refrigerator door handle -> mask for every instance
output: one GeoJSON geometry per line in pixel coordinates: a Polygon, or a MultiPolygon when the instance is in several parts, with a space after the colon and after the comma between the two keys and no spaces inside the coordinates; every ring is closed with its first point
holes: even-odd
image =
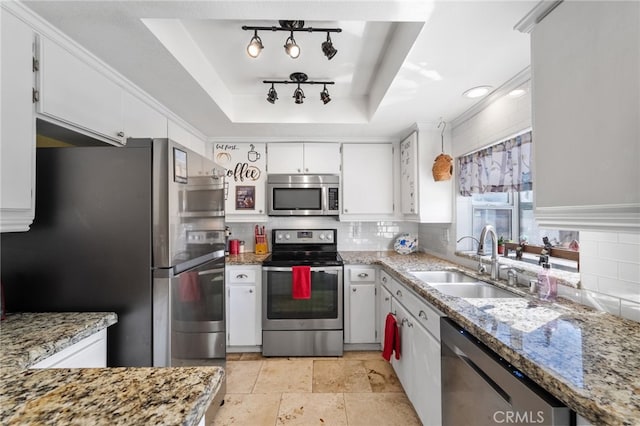
{"type": "Polygon", "coordinates": [[[224,273],[224,267],[222,268],[217,268],[204,271],[199,271],[198,274],[199,276],[210,275],[215,274],[224,273]]]}

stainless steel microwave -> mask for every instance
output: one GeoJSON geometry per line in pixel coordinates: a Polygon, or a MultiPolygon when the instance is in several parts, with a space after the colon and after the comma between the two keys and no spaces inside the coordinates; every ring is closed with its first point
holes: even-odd
{"type": "Polygon", "coordinates": [[[271,174],[267,176],[268,206],[268,215],[273,216],[335,216],[339,215],[339,175],[316,174],[312,175],[306,174],[271,174]]]}

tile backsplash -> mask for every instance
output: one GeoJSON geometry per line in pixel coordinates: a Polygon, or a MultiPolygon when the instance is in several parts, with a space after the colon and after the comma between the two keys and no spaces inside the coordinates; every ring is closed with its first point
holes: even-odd
{"type": "MultiPolygon", "coordinates": [[[[392,250],[395,239],[401,233],[418,233],[418,224],[413,223],[390,221],[368,222],[350,222],[338,221],[332,218],[322,217],[271,217],[267,223],[259,223],[260,226],[265,225],[269,246],[271,250],[271,229],[299,229],[303,228],[318,229],[337,229],[338,237],[338,250],[347,251],[356,251],[360,250],[377,251],[392,250]]],[[[245,240],[245,251],[254,251],[254,223],[230,222],[226,224],[231,228],[231,239],[245,240]]]]}

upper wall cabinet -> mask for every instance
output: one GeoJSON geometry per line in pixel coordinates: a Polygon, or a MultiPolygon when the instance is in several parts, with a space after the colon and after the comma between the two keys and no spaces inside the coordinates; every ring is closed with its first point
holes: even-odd
{"type": "Polygon", "coordinates": [[[43,38],[40,47],[40,100],[38,104],[38,111],[42,117],[92,135],[96,135],[111,142],[124,144],[125,135],[123,117],[123,88],[53,41],[43,38]]]}
{"type": "Polygon", "coordinates": [[[206,150],[206,142],[183,127],[171,120],[168,120],[168,129],[167,131],[169,139],[179,143],[197,153],[206,157],[208,157],[206,150]]]}
{"type": "Polygon", "coordinates": [[[226,200],[225,207],[228,222],[267,221],[266,208],[266,174],[265,170],[266,160],[265,149],[267,144],[261,143],[250,144],[246,143],[234,143],[228,144],[217,142],[214,146],[214,161],[227,169],[225,180],[226,190],[226,200]]]}
{"type": "Polygon", "coordinates": [[[342,144],[342,157],[343,171],[342,175],[341,220],[370,220],[393,219],[394,210],[393,175],[394,150],[390,143],[372,144],[353,144],[342,144]]]}
{"type": "MultiPolygon", "coordinates": [[[[640,54],[640,2],[572,2],[564,1],[533,28],[531,38],[532,64],[532,85],[535,215],[540,226],[548,228],[609,230],[640,232],[640,54]]],[[[519,30],[529,31],[526,21],[535,22],[534,16],[525,18],[519,30]]]]}
{"type": "Polygon", "coordinates": [[[269,174],[340,174],[340,143],[268,143],[268,149],[267,169],[269,174]]]}
{"type": "Polygon", "coordinates": [[[1,97],[0,185],[0,232],[27,231],[34,218],[35,146],[35,127],[34,108],[32,100],[34,84],[33,62],[35,34],[27,25],[7,11],[1,8],[1,83],[0,87],[1,97]]]}
{"type": "Polygon", "coordinates": [[[406,220],[424,223],[448,223],[452,221],[453,187],[453,179],[445,181],[434,181],[432,169],[435,158],[441,153],[443,144],[442,138],[448,139],[448,134],[442,135],[440,131],[435,128],[419,125],[419,130],[412,133],[400,143],[400,176],[401,208],[402,215],[406,220]]]}
{"type": "Polygon", "coordinates": [[[123,92],[123,98],[124,126],[124,133],[127,138],[164,138],[168,137],[168,120],[164,115],[152,108],[142,101],[128,92],[123,92]]]}

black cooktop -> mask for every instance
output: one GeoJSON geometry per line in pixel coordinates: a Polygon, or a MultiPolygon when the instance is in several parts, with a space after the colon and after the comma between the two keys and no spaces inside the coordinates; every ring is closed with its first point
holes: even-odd
{"type": "Polygon", "coordinates": [[[297,251],[295,252],[283,252],[273,253],[263,261],[263,266],[289,267],[292,266],[339,266],[345,265],[342,258],[337,252],[324,252],[302,251],[297,251]]]}

